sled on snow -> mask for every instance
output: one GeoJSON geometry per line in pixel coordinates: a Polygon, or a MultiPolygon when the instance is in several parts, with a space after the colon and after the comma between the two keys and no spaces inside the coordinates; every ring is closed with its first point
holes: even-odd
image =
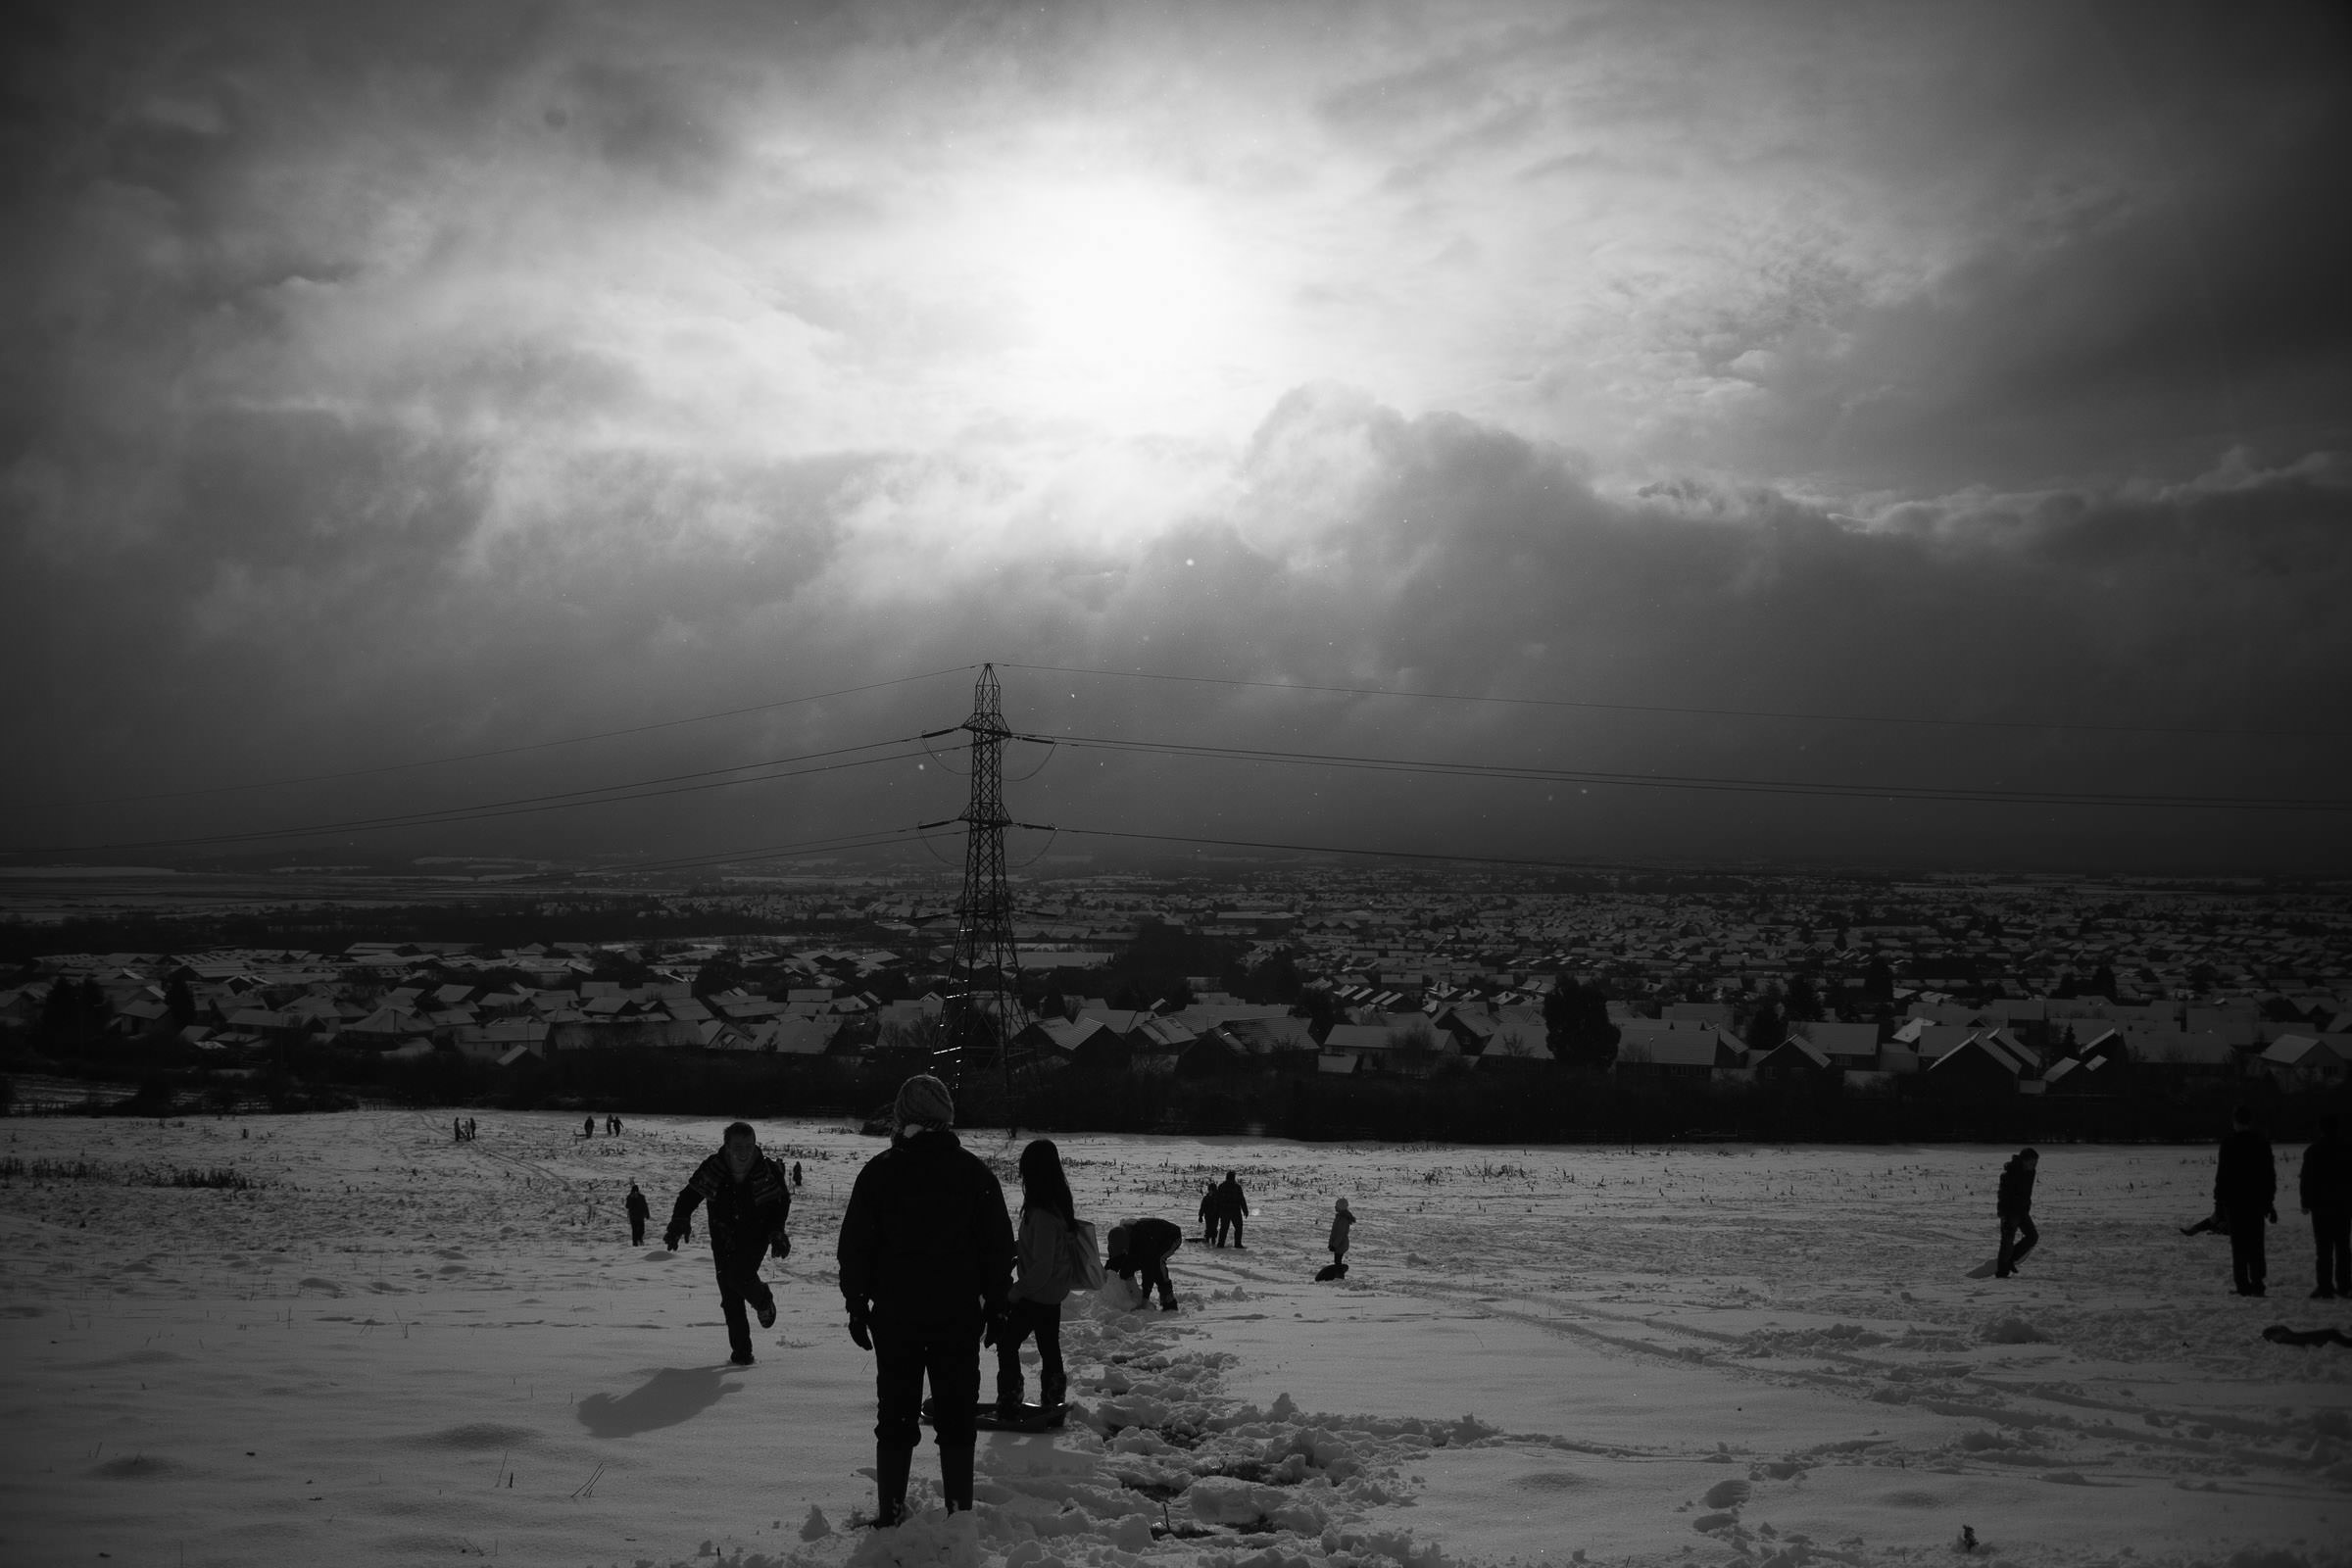
{"type": "MultiPolygon", "coordinates": [[[[1069,1407],[1066,1402],[1051,1405],[1022,1405],[1018,1415],[1007,1416],[1000,1413],[995,1401],[981,1401],[975,1407],[975,1428],[981,1431],[1044,1432],[1063,1428],[1069,1407]]],[[[921,1405],[921,1419],[936,1425],[936,1400],[926,1398],[921,1405]]]]}

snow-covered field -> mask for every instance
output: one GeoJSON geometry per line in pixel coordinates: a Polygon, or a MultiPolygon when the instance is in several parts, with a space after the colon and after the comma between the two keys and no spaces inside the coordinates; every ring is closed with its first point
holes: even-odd
{"type": "MultiPolygon", "coordinates": [[[[1064,1326],[1076,1411],[1057,1435],[982,1435],[978,1514],[871,1533],[871,1364],[843,1332],[830,1250],[849,1180],[878,1145],[833,1125],[763,1123],[763,1143],[808,1167],[773,1328],[750,1370],[728,1367],[706,1250],[631,1249],[618,1199],[634,1176],[662,1214],[720,1123],[632,1119],[623,1137],[581,1141],[576,1116],[481,1114],[478,1142],[453,1144],[446,1115],[375,1113],[158,1124],[24,1117],[0,1124],[0,1154],[129,1169],[231,1166],[266,1185],[244,1192],[23,1176],[0,1186],[0,1559],[13,1564],[411,1564],[476,1556],[533,1564],[1152,1563],[1252,1568],[1330,1563],[1849,1563],[1962,1560],[2032,1563],[2337,1563],[2352,1545],[2352,1352],[2266,1344],[2263,1325],[2344,1323],[2337,1302],[2309,1302],[2310,1246],[2288,1190],[2267,1301],[2229,1295],[2227,1242],[2174,1231],[2205,1208],[2210,1150],[2047,1149],[2035,1207],[2044,1243],[2017,1281],[1964,1279],[1993,1249],[1990,1195],[2003,1150],[1952,1149],[1506,1150],[1093,1137],[1061,1139],[1082,1212],[1105,1222],[1148,1210],[1193,1226],[1200,1178],[1238,1168],[1256,1207],[1246,1251],[1188,1244],[1174,1261],[1183,1310],[1131,1312],[1077,1297],[1064,1326]],[[1313,1284],[1334,1197],[1359,1214],[1348,1281],[1313,1284]]],[[[926,1444],[915,1492],[936,1510],[936,1463],[926,1444]]]]}

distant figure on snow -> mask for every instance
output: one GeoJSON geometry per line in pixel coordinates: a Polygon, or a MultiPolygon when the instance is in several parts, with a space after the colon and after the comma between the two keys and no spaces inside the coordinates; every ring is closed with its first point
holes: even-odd
{"type": "Polygon", "coordinates": [[[771,1292],[757,1271],[770,1250],[779,1260],[789,1255],[790,1245],[786,1230],[792,1197],[782,1171],[760,1151],[754,1129],[740,1120],[726,1127],[720,1151],[703,1160],[677,1197],[663,1241],[672,1252],[691,1232],[692,1214],[698,1203],[708,1203],[708,1227],[733,1364],[753,1365],[754,1356],[745,1308],[747,1300],[757,1312],[761,1328],[772,1327],[777,1313],[771,1292]]]}
{"type": "Polygon", "coordinates": [[[632,1180],[625,1200],[625,1210],[630,1226],[633,1246],[643,1247],[645,1227],[650,1216],[650,1205],[636,1183],[632,1180]]]}
{"type": "Polygon", "coordinates": [[[583,1129],[583,1137],[591,1139],[595,1136],[595,1121],[592,1116],[584,1120],[583,1129]]]}
{"type": "Polygon", "coordinates": [[[1074,1201],[1054,1143],[1041,1139],[1028,1144],[1018,1160],[1024,1195],[1016,1237],[1016,1278],[1008,1293],[1006,1318],[994,1337],[998,1355],[997,1407],[1000,1417],[1017,1418],[1023,1405],[1024,1380],[1018,1351],[1023,1341],[1034,1336],[1041,1359],[1040,1403],[1048,1409],[1064,1403],[1067,1381],[1060,1344],[1061,1305],[1073,1288],[1067,1247],[1076,1224],[1074,1201]]]}
{"type": "Polygon", "coordinates": [[[2300,1207],[2311,1217],[2316,1252],[2317,1287],[2311,1294],[2313,1298],[2352,1298],[2352,1156],[2340,1134],[2338,1117],[2329,1113],[2319,1118],[2320,1137],[2307,1148],[2300,1164],[2299,1185],[2300,1207]]]}
{"type": "Polygon", "coordinates": [[[2000,1240],[1994,1272],[1996,1278],[2008,1278],[2037,1243],[2038,1237],[2031,1212],[2038,1155],[2036,1150],[2024,1148],[2004,1165],[1999,1181],[1996,1203],[2000,1240]]]}
{"type": "Polygon", "coordinates": [[[1229,1232],[1234,1248],[1243,1248],[1244,1222],[1250,1211],[1245,1193],[1236,1178],[1236,1173],[1229,1170],[1223,1182],[1217,1187],[1215,1199],[1219,1232],[1218,1245],[1224,1245],[1224,1238],[1229,1232]]]}
{"type": "Polygon", "coordinates": [[[844,1214],[837,1246],[840,1283],[854,1342],[876,1354],[876,1523],[890,1528],[903,1518],[926,1378],[931,1390],[944,1497],[951,1512],[972,1509],[981,1343],[1001,1332],[1015,1246],[1000,1182],[983,1161],[963,1148],[952,1130],[954,1103],[948,1088],[935,1077],[917,1074],[902,1086],[892,1107],[893,1144],[860,1169],[844,1214]]]}
{"type": "Polygon", "coordinates": [[[1199,1215],[1202,1228],[1202,1239],[1212,1245],[1221,1245],[1218,1220],[1218,1191],[1215,1181],[1204,1181],[1203,1192],[1199,1204],[1199,1215]]]}
{"type": "Polygon", "coordinates": [[[1326,1244],[1333,1254],[1334,1265],[1343,1264],[1349,1246],[1349,1235],[1354,1219],[1345,1197],[1336,1200],[1335,1213],[1326,1244]]]}
{"type": "Polygon", "coordinates": [[[463,1118],[453,1118],[453,1141],[464,1141],[466,1136],[463,1118]]]}
{"type": "Polygon", "coordinates": [[[472,1141],[478,1136],[478,1123],[474,1118],[468,1117],[466,1122],[466,1136],[467,1141],[472,1141]]]}
{"type": "Polygon", "coordinates": [[[1177,1225],[1156,1217],[1132,1218],[1113,1227],[1105,1242],[1105,1268],[1118,1276],[1136,1292],[1136,1307],[1141,1308],[1156,1289],[1161,1310],[1176,1310],[1178,1306],[1166,1261],[1183,1243],[1183,1234],[1177,1225]]]}
{"type": "Polygon", "coordinates": [[[801,1162],[796,1159],[791,1168],[791,1181],[795,1189],[799,1189],[803,1184],[803,1167],[801,1162]]]}
{"type": "Polygon", "coordinates": [[[2266,1294],[2267,1269],[2265,1221],[2276,1224],[2276,1171],[2272,1149],[2267,1139],[2254,1127],[2251,1111],[2242,1105],[2234,1113],[2232,1130],[2220,1145],[2214,1192],[2216,1207],[2227,1215],[2231,1245],[2233,1280],[2238,1295],[2260,1297],[2266,1294]]]}

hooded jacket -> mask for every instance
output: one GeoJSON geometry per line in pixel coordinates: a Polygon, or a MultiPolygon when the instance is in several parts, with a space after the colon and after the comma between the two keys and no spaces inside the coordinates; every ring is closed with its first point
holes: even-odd
{"type": "Polygon", "coordinates": [[[1349,1210],[1343,1208],[1337,1210],[1330,1230],[1327,1245],[1329,1250],[1337,1253],[1343,1253],[1348,1249],[1350,1228],[1356,1219],[1349,1210]]]}
{"type": "Polygon", "coordinates": [[[1000,1181],[977,1156],[964,1150],[952,1131],[942,1128],[912,1133],[867,1162],[857,1178],[841,1226],[837,1248],[840,1288],[854,1314],[863,1309],[879,1328],[916,1336],[976,1335],[986,1317],[1004,1308],[1013,1264],[1014,1241],[1000,1181]]]}
{"type": "Polygon", "coordinates": [[[2030,1215],[2036,1170],[2035,1162],[2025,1160],[2022,1155],[2011,1157],[2004,1166],[2000,1177],[1996,1201],[1997,1217],[2018,1217],[2030,1215]]]}

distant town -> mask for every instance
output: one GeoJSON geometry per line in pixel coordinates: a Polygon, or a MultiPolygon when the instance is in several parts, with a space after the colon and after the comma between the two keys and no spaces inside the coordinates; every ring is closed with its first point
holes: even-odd
{"type": "MultiPolygon", "coordinates": [[[[1967,877],[1898,881],[1627,871],[1548,887],[1541,880],[1319,866],[1209,876],[1094,875],[1023,882],[1016,924],[1025,1008],[1008,1054],[1025,1074],[1217,1082],[1260,1073],[1324,1081],[1492,1079],[1571,1067],[1615,1079],[1730,1092],[1794,1084],[1846,1098],[2113,1096],[2128,1080],[2177,1096],[2258,1082],[2274,1093],[2340,1090],[2352,1059],[2352,900],[2341,893],[1967,877]]],[[[0,1036],[19,1111],[89,1100],[88,1077],[140,1081],[176,1103],[235,1103],[241,1080],[297,1071],[364,1086],[416,1067],[464,1065],[475,1090],[588,1053],[903,1067],[936,1048],[956,925],[952,883],[877,877],[629,895],[575,891],[399,911],[311,904],[248,916],[313,929],[496,918],[502,927],[607,925],[659,935],[517,942],[387,934],[322,944],[32,954],[0,982],[0,1036]]]]}

